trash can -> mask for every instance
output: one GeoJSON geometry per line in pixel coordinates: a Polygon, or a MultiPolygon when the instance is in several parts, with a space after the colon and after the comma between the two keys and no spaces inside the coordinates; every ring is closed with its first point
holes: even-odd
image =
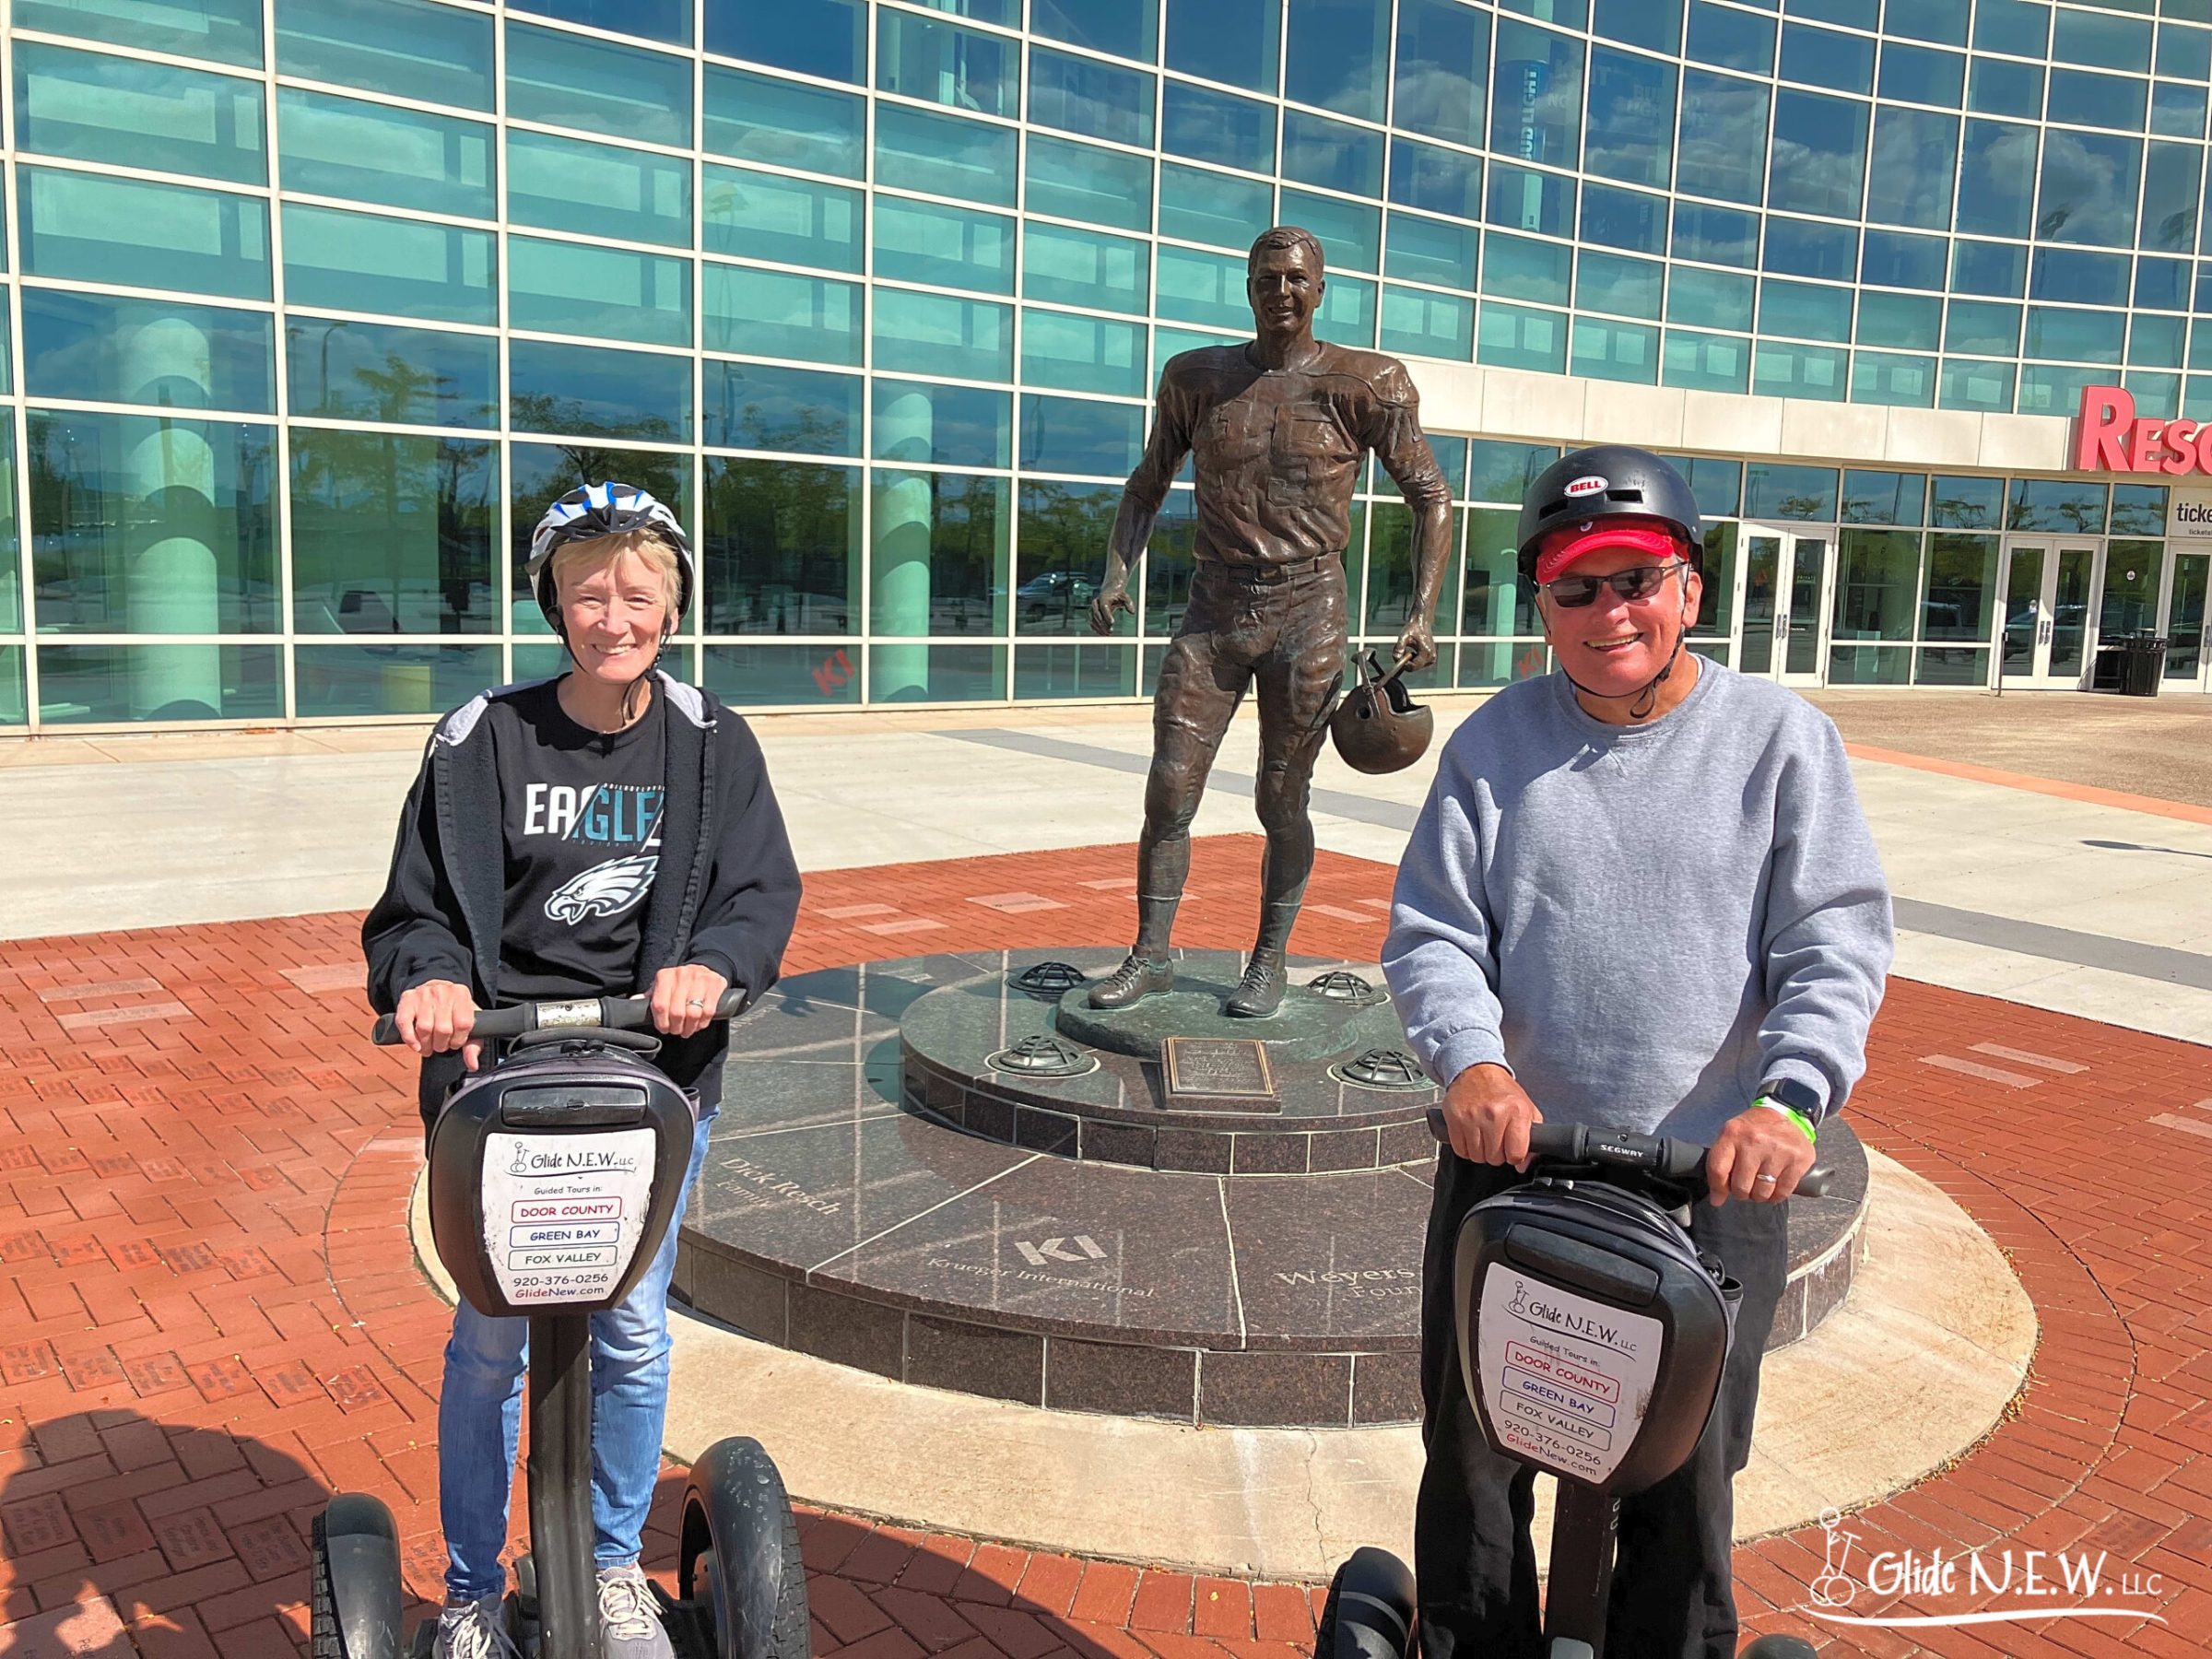
{"type": "Polygon", "coordinates": [[[2099,646],[2092,660],[2089,689],[2094,692],[2124,693],[2127,690],[2128,672],[2128,653],[2123,645],[2107,641],[2099,646]]]}
{"type": "Polygon", "coordinates": [[[2129,636],[2122,644],[2125,661],[2124,692],[2128,695],[2155,697],[2159,692],[2169,640],[2147,631],[2129,636]]]}

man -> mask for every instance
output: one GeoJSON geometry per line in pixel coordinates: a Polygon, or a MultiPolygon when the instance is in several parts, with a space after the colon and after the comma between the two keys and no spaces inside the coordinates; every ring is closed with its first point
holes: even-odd
{"type": "Polygon", "coordinates": [[[1427,1242],[1422,1364],[1428,1460],[1417,1507],[1416,1547],[1424,1659],[1536,1659],[1539,1638],[1536,1565],[1529,1536],[1534,1473],[1488,1449],[1458,1372],[1451,1255],[1465,1214],[1516,1179],[1535,1122],[1582,1123],[1710,1143],[1711,1205],[1698,1206],[1692,1234],[1745,1287],[1731,1358],[1706,1435],[1681,1473],[1623,1503],[1610,1616],[1613,1647],[1638,1659],[1732,1659],[1738,1640],[1731,1582],[1732,1478],[1747,1458],[1760,1359],[1786,1272],[1784,1203],[1815,1159],[1814,1138],[1858,1078],[1893,948],[1888,893],[1835,727],[1797,696],[1684,652],[1701,601],[1700,515],[1688,484],[1659,456],[1611,445],[1567,455],[1535,480],[1521,516],[1520,552],[1559,670],[1501,690],[1453,734],[1400,868],[1383,964],[1413,1048],[1445,1091],[1450,1146],[1441,1152],[1427,1242]]]}
{"type": "Polygon", "coordinates": [[[1194,454],[1198,526],[1190,606],[1161,666],[1154,711],[1155,740],[1138,858],[1138,937],[1125,964],[1089,993],[1093,1006],[1115,1009],[1171,988],[1171,932],[1189,868],[1189,833],[1217,748],[1248,686],[1257,685],[1262,754],[1255,805],[1266,836],[1260,931],[1241,983],[1224,1011],[1250,1018],[1274,1014],[1285,991],[1287,947],[1314,857],[1308,806],[1311,775],[1343,671],[1347,636],[1345,570],[1352,494],[1367,451],[1375,452],[1416,513],[1416,598],[1397,649],[1418,669],[1435,661],[1432,618],[1448,554],[1449,490],[1418,425],[1417,394],[1403,366],[1389,357],[1315,341],[1312,323],[1325,288],[1321,246],[1308,231],[1281,226],[1265,232],[1250,250],[1247,289],[1258,333],[1251,343],[1178,354],[1161,373],[1153,433],[1116,513],[1105,580],[1089,610],[1094,632],[1111,633],[1115,611],[1135,611],[1126,585],[1184,454],[1194,454]]]}

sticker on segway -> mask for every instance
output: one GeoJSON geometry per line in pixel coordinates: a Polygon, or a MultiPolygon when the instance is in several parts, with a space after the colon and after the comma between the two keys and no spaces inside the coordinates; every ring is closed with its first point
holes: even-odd
{"type": "Polygon", "coordinates": [[[1540,1466],[1592,1483],[1603,1482],[1620,1467],[1649,1410],[1665,1332],[1660,1322],[1541,1282],[1503,1263],[1492,1263],[1484,1279],[1477,1314],[1477,1360],[1485,1409],[1492,1432],[1505,1450],[1540,1466]]]}
{"type": "Polygon", "coordinates": [[[482,1193],[486,1251],[500,1290],[510,1304],[520,1307],[602,1303],[609,1298],[629,1264],[650,1204],[656,1136],[650,1127],[574,1135],[532,1135],[494,1133],[487,1137],[482,1193]]]}

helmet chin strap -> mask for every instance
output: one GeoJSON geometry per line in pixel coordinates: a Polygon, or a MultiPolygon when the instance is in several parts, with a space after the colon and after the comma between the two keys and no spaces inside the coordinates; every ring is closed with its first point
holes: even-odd
{"type": "MultiPolygon", "coordinates": [[[[1669,679],[1684,649],[1687,634],[1687,606],[1678,614],[1677,637],[1667,660],[1659,672],[1632,695],[1629,710],[1630,721],[1641,721],[1649,718],[1655,704],[1658,688],[1669,679]]],[[[1574,679],[1562,662],[1561,670],[1576,691],[1602,701],[1619,701],[1620,698],[1592,690],[1574,679]]]]}

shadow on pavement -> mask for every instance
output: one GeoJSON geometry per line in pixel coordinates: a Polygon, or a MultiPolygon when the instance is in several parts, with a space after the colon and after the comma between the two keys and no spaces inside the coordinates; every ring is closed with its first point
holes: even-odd
{"type": "Polygon", "coordinates": [[[151,1653],[222,1652],[286,1654],[305,1650],[312,1519],[329,1499],[325,1483],[290,1454],[251,1438],[218,1430],[167,1425],[128,1410],[79,1414],[28,1427],[0,1490],[0,1655],[13,1659],[57,1659],[64,1654],[130,1659],[151,1653]]]}

